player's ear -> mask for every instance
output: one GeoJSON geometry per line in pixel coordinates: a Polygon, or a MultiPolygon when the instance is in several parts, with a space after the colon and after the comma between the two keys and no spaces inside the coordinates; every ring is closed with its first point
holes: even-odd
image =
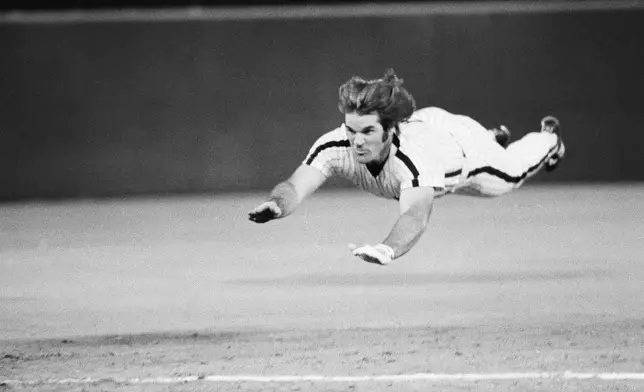
{"type": "Polygon", "coordinates": [[[394,132],[394,127],[390,127],[389,129],[383,131],[382,142],[386,142],[392,136],[394,132]]]}

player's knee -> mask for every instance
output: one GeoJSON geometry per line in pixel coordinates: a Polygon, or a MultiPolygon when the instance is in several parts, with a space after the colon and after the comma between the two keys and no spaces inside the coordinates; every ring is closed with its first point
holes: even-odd
{"type": "Polygon", "coordinates": [[[503,181],[505,180],[497,179],[499,180],[489,181],[480,189],[482,195],[488,197],[498,197],[506,194],[517,188],[519,184],[503,181]]]}

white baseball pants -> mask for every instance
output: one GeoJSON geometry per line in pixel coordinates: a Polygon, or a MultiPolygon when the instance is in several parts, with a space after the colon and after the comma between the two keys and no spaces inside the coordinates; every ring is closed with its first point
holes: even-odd
{"type": "Polygon", "coordinates": [[[467,117],[460,119],[467,124],[468,131],[455,136],[463,148],[465,155],[465,167],[463,173],[463,181],[453,192],[457,194],[492,197],[501,195],[519,187],[530,177],[537,173],[544,165],[547,159],[555,153],[558,140],[558,135],[546,132],[531,132],[504,148],[497,143],[492,133],[473,119],[467,117]]]}

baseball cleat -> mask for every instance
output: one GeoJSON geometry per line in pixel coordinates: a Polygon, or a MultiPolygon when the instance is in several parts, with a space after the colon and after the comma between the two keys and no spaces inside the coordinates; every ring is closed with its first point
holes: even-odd
{"type": "Polygon", "coordinates": [[[508,146],[510,139],[511,134],[509,129],[505,126],[501,125],[497,128],[493,128],[489,130],[489,131],[493,133],[496,140],[498,144],[500,144],[504,149],[508,146]]]}
{"type": "Polygon", "coordinates": [[[547,132],[556,134],[558,137],[558,142],[554,152],[547,160],[545,164],[545,169],[549,172],[554,170],[563,158],[565,154],[565,148],[564,144],[562,140],[561,133],[560,124],[558,119],[552,116],[547,116],[542,119],[541,124],[541,132],[547,132]]]}

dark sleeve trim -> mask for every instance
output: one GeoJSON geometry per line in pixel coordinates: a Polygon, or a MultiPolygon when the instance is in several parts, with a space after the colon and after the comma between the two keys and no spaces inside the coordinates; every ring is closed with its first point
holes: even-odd
{"type": "Polygon", "coordinates": [[[350,147],[350,143],[349,140],[341,140],[337,141],[333,141],[327,142],[318,146],[309,156],[306,161],[306,165],[310,165],[320,152],[328,148],[337,147],[350,147]]]}
{"type": "Polygon", "coordinates": [[[400,141],[397,135],[394,134],[393,143],[398,149],[395,155],[397,158],[401,160],[410,171],[414,178],[412,180],[412,187],[419,187],[419,182],[418,178],[420,173],[410,158],[400,150],[400,141]]]}

